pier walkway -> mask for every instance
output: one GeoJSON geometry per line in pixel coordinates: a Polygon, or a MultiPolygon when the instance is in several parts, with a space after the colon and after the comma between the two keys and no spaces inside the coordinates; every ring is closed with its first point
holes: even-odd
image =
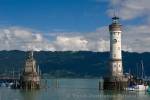
{"type": "Polygon", "coordinates": [[[8,77],[4,76],[6,77],[0,77],[0,83],[9,83],[19,81],[19,78],[15,77],[8,77]]]}

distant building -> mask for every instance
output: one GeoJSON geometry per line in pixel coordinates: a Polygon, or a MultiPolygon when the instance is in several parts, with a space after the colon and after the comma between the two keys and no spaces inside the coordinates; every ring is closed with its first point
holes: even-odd
{"type": "Polygon", "coordinates": [[[39,71],[39,67],[37,67],[36,62],[36,61],[33,57],[33,51],[29,51],[27,58],[25,62],[25,64],[23,72],[20,78],[20,85],[22,89],[39,89],[40,87],[40,78],[39,71]]]}

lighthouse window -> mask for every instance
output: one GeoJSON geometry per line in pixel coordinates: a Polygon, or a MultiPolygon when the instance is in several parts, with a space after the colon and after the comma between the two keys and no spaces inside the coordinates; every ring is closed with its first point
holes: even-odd
{"type": "Polygon", "coordinates": [[[116,43],[117,41],[117,39],[114,39],[113,42],[116,43]]]}
{"type": "Polygon", "coordinates": [[[114,54],[114,57],[116,57],[116,54],[114,54]]]}
{"type": "Polygon", "coordinates": [[[120,50],[120,47],[118,47],[118,50],[120,50]]]}
{"type": "Polygon", "coordinates": [[[115,67],[116,67],[116,64],[112,65],[115,67]]]}

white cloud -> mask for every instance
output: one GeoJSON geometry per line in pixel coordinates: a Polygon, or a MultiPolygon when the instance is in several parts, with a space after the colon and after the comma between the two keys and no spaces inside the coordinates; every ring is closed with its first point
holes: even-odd
{"type": "Polygon", "coordinates": [[[91,38],[83,36],[57,36],[55,41],[53,42],[53,46],[57,49],[55,50],[61,51],[65,51],[69,50],[74,51],[81,51],[79,50],[84,51],[108,51],[109,47],[109,41],[104,40],[100,39],[96,40],[98,39],[93,40],[93,38],[91,38]]]}
{"type": "Polygon", "coordinates": [[[73,51],[84,50],[88,50],[87,46],[88,42],[87,40],[82,37],[78,36],[71,37],[61,36],[57,36],[56,39],[56,41],[54,41],[55,48],[57,48],[57,50],[62,51],[70,50],[73,51]]]}
{"type": "Polygon", "coordinates": [[[128,26],[127,26],[123,33],[123,41],[128,48],[132,48],[132,51],[137,52],[145,52],[145,51],[149,52],[150,48],[150,43],[149,45],[150,41],[150,37],[149,39],[150,35],[150,30],[149,25],[141,25],[133,26],[135,25],[130,25],[128,26]]]}
{"type": "Polygon", "coordinates": [[[24,50],[29,50],[33,49],[38,51],[41,50],[55,50],[51,44],[48,43],[50,42],[39,33],[35,33],[30,30],[25,29],[17,27],[10,27],[8,28],[1,28],[0,31],[0,50],[17,50],[15,49],[24,50]]]}
{"type": "MultiPolygon", "coordinates": [[[[103,27],[97,28],[98,29],[94,32],[84,34],[82,33],[78,33],[72,32],[68,33],[58,34],[54,37],[55,36],[52,36],[53,40],[51,40],[51,36],[46,36],[48,37],[43,36],[44,33],[41,33],[30,30],[23,28],[16,27],[2,28],[0,30],[0,50],[30,50],[32,49],[38,51],[42,50],[47,51],[69,51],[67,50],[74,51],[84,50],[93,51],[101,51],[101,52],[105,51],[109,51],[109,35],[108,26],[103,27]]],[[[150,43],[149,45],[150,39],[149,37],[150,29],[148,25],[143,25],[135,26],[129,25],[125,27],[122,34],[122,49],[126,51],[142,52],[150,50],[150,43]]]]}
{"type": "MultiPolygon", "coordinates": [[[[0,50],[30,50],[32,49],[38,51],[42,50],[49,51],[68,51],[66,50],[76,51],[83,50],[83,51],[87,50],[98,51],[108,51],[109,49],[109,41],[103,37],[100,36],[100,32],[101,34],[105,34],[106,33],[105,28],[106,30],[106,27],[98,29],[97,32],[89,33],[88,33],[85,35],[81,34],[83,33],[74,32],[58,34],[55,36],[51,36],[55,39],[51,40],[50,41],[51,35],[50,35],[47,37],[43,36],[44,33],[39,33],[32,30],[27,29],[18,27],[10,27],[8,28],[1,28],[0,31],[0,50]]],[[[101,35],[106,37],[108,35],[101,35]]],[[[50,32],[49,34],[51,34],[50,32]]]]}
{"type": "Polygon", "coordinates": [[[117,12],[122,19],[124,20],[133,19],[141,16],[143,17],[147,16],[145,17],[150,17],[150,14],[148,13],[150,10],[150,5],[149,7],[150,1],[150,0],[110,0],[110,6],[111,6],[109,10],[108,11],[109,15],[113,16],[111,15],[114,13],[114,9],[117,9],[117,12]]]}
{"type": "Polygon", "coordinates": [[[94,51],[98,51],[102,52],[105,51],[109,51],[109,41],[103,40],[104,39],[101,39],[97,40],[93,41],[95,40],[89,40],[89,42],[88,46],[89,50],[94,51]]]}

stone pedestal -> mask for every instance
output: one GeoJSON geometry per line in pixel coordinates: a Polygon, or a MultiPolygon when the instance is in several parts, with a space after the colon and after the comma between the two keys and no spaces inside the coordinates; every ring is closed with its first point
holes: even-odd
{"type": "Polygon", "coordinates": [[[128,79],[122,76],[123,77],[106,77],[104,78],[103,89],[106,90],[125,90],[128,86],[128,79]]]}

